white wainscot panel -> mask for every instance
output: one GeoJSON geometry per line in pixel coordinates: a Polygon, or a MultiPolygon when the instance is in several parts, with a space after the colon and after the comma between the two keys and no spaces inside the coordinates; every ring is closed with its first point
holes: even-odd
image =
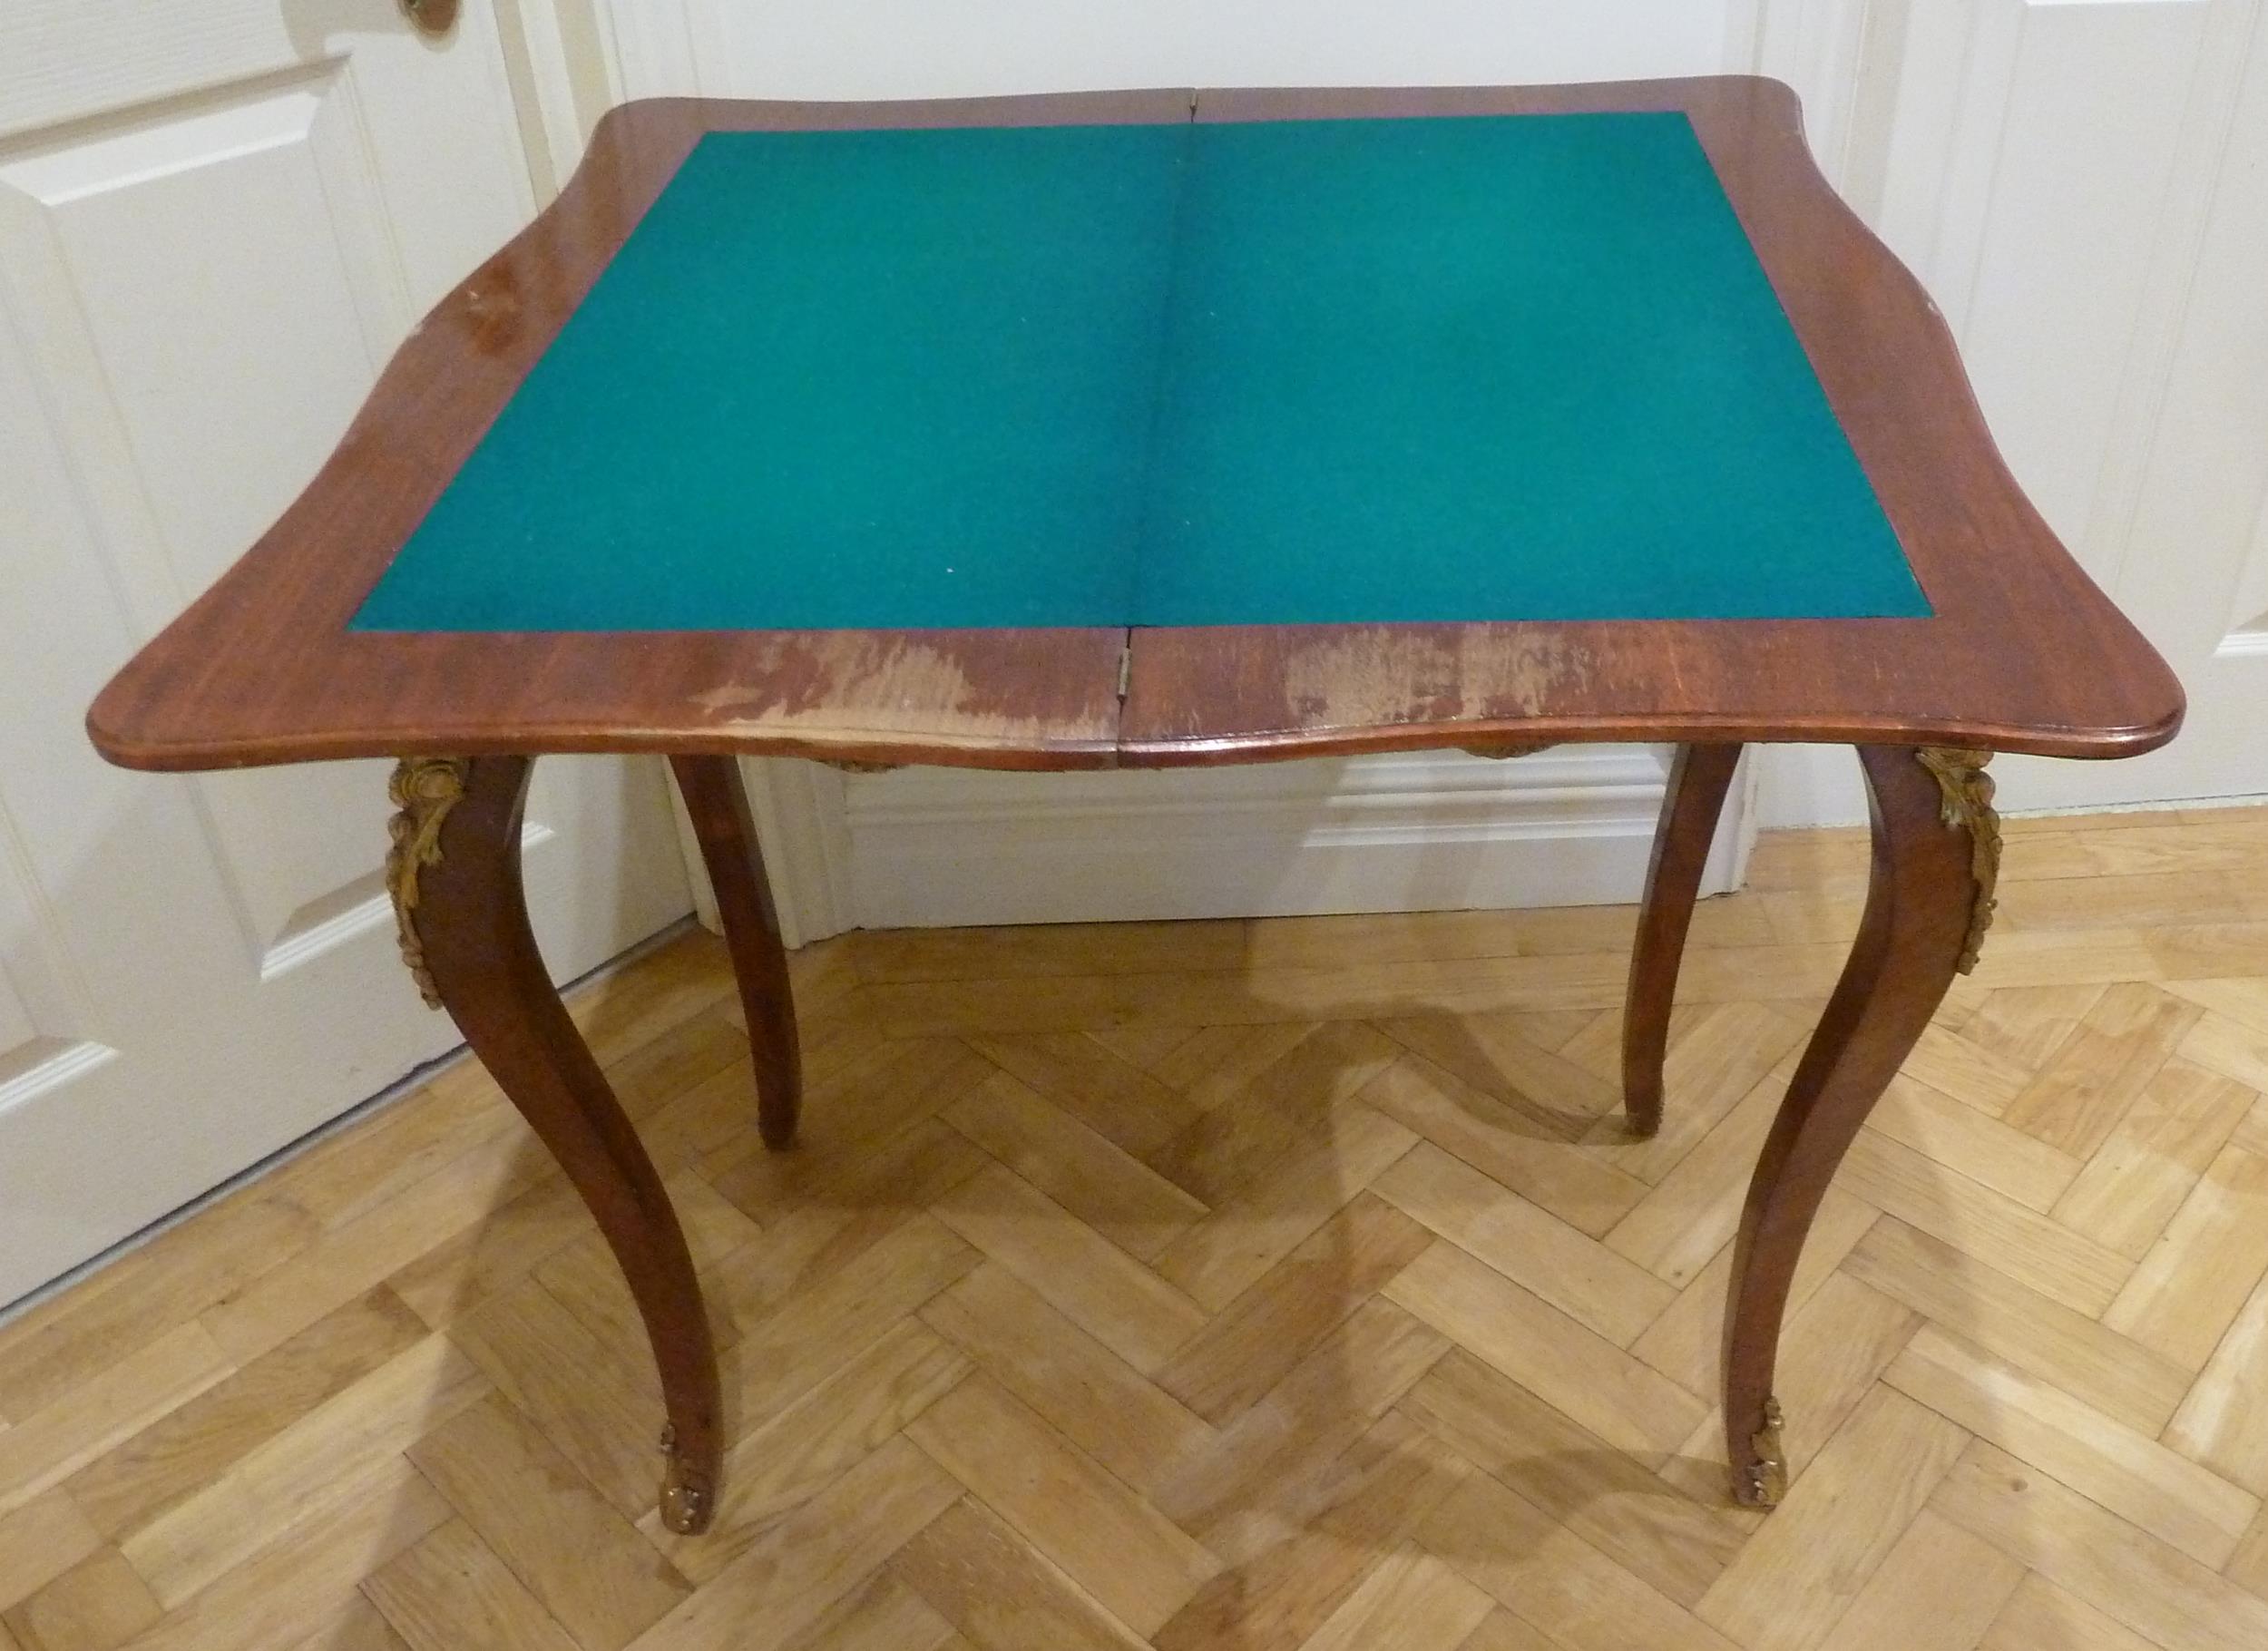
{"type": "Polygon", "coordinates": [[[6,246],[28,314],[79,318],[83,334],[62,337],[51,322],[33,343],[63,432],[82,459],[95,510],[120,542],[153,538],[177,607],[217,577],[280,512],[334,446],[405,324],[406,311],[374,191],[360,157],[347,82],[325,69],[287,84],[228,89],[186,109],[53,142],[0,162],[6,246]]]}
{"type": "Polygon", "coordinates": [[[245,939],[248,965],[263,979],[272,978],[376,924],[392,922],[381,873],[390,807],[385,792],[390,763],[368,761],[206,774],[191,777],[210,841],[245,939]]]}
{"type": "Polygon", "coordinates": [[[0,1308],[190,1197],[210,1182],[169,1183],[198,1145],[192,1121],[187,1151],[152,1151],[150,1144],[182,1121],[164,1115],[146,1062],[138,1063],[94,1035],[98,1021],[28,880],[16,867],[17,845],[9,816],[0,807],[0,1308]]]}
{"type": "Polygon", "coordinates": [[[2221,652],[2268,656],[2268,496],[2264,498],[2244,555],[2233,609],[2234,623],[2221,645],[2221,652]]]}
{"type": "MultiPolygon", "coordinates": [[[[0,1141],[5,1140],[9,1117],[44,1099],[62,1100],[60,1092],[115,1060],[117,1050],[84,1034],[89,1017],[66,984],[57,949],[18,869],[12,825],[0,815],[0,1141]]],[[[9,1294],[0,1283],[0,1302],[9,1294]]]]}
{"type": "MultiPolygon", "coordinates": [[[[392,763],[377,759],[194,776],[228,890],[246,938],[249,963],[261,980],[273,980],[375,930],[393,930],[395,918],[382,876],[391,806],[386,790],[392,763]]],[[[523,855],[551,842],[556,835],[550,826],[531,818],[523,827],[523,855]]]]}
{"type": "MultiPolygon", "coordinates": [[[[34,342],[34,370],[73,453],[86,499],[146,626],[153,627],[219,574],[269,524],[330,452],[401,327],[406,307],[360,149],[350,86],[342,75],[322,69],[208,93],[183,105],[45,141],[0,161],[0,230],[27,310],[46,319],[34,342]],[[54,320],[66,315],[81,324],[75,337],[54,320]]],[[[369,922],[383,840],[383,772],[364,765],[292,776],[229,775],[195,782],[256,968],[270,974],[318,941],[369,922]]]]}
{"type": "MultiPolygon", "coordinates": [[[[122,1130],[133,1128],[132,1100],[117,1050],[94,1040],[59,1034],[46,1015],[37,1016],[13,968],[0,966],[0,1308],[34,1285],[73,1265],[113,1237],[117,1182],[133,1177],[106,1174],[106,1163],[121,1161],[122,1130]]],[[[0,960],[24,950],[25,913],[0,867],[0,960]]]]}
{"type": "Polygon", "coordinates": [[[5,973],[0,973],[0,1080],[4,1080],[23,1050],[28,1048],[38,1035],[19,992],[5,973]]]}
{"type": "Polygon", "coordinates": [[[34,1020],[9,972],[0,968],[0,1118],[20,1104],[64,1086],[113,1059],[116,1051],[97,1041],[44,1034],[34,1020]]]}

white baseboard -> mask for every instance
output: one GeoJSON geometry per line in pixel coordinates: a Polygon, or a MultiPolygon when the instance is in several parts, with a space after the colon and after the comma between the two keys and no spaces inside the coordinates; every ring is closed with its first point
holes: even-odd
{"type": "MultiPolygon", "coordinates": [[[[894,927],[1579,904],[1634,900],[1642,884],[1666,774],[1660,749],[1629,747],[1567,747],[1502,763],[1438,752],[1191,771],[1030,775],[916,768],[839,781],[840,837],[826,819],[831,797],[811,791],[792,761],[753,766],[750,777],[786,925],[803,942],[850,926],[894,927]],[[811,876],[811,848],[836,843],[811,876]]],[[[1736,787],[1703,887],[1711,894],[1736,885],[1749,840],[1747,785],[1736,787]]]]}
{"type": "MultiPolygon", "coordinates": [[[[2135,761],[2091,762],[2001,755],[1992,766],[1998,811],[2009,817],[2068,813],[2157,810],[2261,801],[2256,796],[2217,794],[2179,777],[2167,781],[2165,767],[2154,766],[2154,754],[2135,761]]],[[[1756,773],[1756,823],[1762,830],[1866,825],[1870,814],[1860,767],[1850,747],[1784,745],[1753,747],[1750,757],[1756,773]]]]}

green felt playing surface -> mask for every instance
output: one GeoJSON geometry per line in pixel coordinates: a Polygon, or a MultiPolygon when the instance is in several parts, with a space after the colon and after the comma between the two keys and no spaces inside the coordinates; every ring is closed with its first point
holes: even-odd
{"type": "Polygon", "coordinates": [[[355,616],[356,630],[558,630],[1901,616],[1931,611],[1687,122],[1676,113],[711,135],[701,142],[355,616]]]}

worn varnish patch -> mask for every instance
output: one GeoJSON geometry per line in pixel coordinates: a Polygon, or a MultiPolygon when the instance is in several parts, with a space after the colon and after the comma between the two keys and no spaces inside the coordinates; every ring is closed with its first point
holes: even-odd
{"type": "Polygon", "coordinates": [[[1331,733],[1523,721],[1588,703],[1602,666],[1584,627],[1444,624],[1137,630],[1133,640],[1134,670],[1121,740],[1136,751],[1176,741],[1240,740],[1276,734],[1331,733]]]}
{"type": "Polygon", "coordinates": [[[1590,650],[1553,630],[1459,626],[1436,628],[1371,627],[1328,632],[1293,647],[1284,662],[1285,699],[1290,726],[1365,726],[1397,722],[1535,716],[1585,680],[1590,650]]]}
{"type": "Polygon", "coordinates": [[[1116,738],[1121,633],[1112,630],[1046,632],[779,632],[758,659],[741,659],[727,680],[688,695],[688,703],[712,718],[717,731],[747,736],[876,736],[1037,747],[1068,744],[1110,747],[1116,738]]]}

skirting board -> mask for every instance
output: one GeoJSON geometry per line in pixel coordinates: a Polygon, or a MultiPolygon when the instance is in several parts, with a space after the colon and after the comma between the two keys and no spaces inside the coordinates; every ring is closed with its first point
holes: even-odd
{"type": "MultiPolygon", "coordinates": [[[[1260,765],[1205,771],[1031,775],[923,768],[850,777],[797,760],[749,763],[747,773],[788,943],[796,945],[853,927],[928,926],[1560,905],[1635,901],[1642,885],[1666,777],[1666,747],[1569,747],[1503,762],[1439,752],[1260,765]]],[[[1704,881],[1704,894],[1737,887],[1751,837],[1751,789],[1745,777],[1735,787],[1704,881]]]]}

